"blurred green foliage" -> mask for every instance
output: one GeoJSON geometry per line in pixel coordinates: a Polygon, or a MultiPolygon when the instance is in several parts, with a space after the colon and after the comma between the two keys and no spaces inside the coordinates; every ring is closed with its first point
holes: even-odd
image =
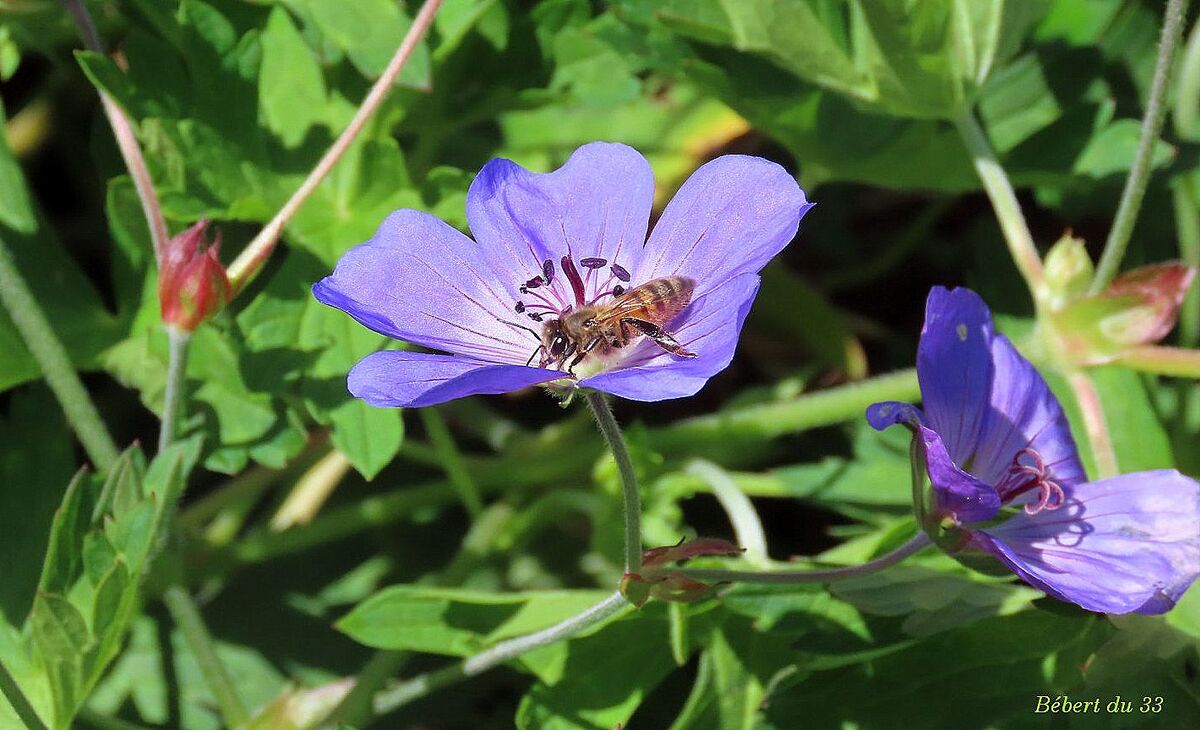
{"type": "MultiPolygon", "coordinates": [[[[147,463],[136,445],[108,477],[75,472],[73,442],[16,330],[0,311],[0,658],[50,726],[67,727],[79,709],[143,724],[201,730],[221,723],[192,655],[155,601],[167,572],[185,569],[258,727],[296,727],[300,709],[336,705],[374,648],[398,651],[396,675],[409,676],[566,617],[608,593],[620,578],[620,491],[615,470],[584,412],[560,410],[539,392],[475,399],[439,407],[463,456],[456,476],[413,414],[369,408],[345,393],[344,374],[360,356],[393,344],[312,299],[308,287],[397,207],[422,208],[465,230],[465,193],[475,170],[496,155],[548,170],[587,140],[627,141],[654,164],[660,206],[699,163],[730,150],[765,155],[789,167],[817,203],[795,244],[768,271],[734,366],[688,403],[618,406],[644,487],[646,541],[669,545],[692,533],[731,535],[706,485],[684,469],[695,456],[721,463],[760,510],[775,559],[801,552],[837,564],[867,560],[908,536],[908,450],[900,433],[875,434],[861,423],[862,407],[876,399],[917,397],[911,362],[927,287],[967,282],[1005,313],[1000,325],[1022,344],[1033,339],[1031,312],[952,120],[973,107],[1015,185],[1043,249],[1071,227],[1097,251],[1134,153],[1159,31],[1159,3],[1123,0],[449,0],[379,114],[290,225],[267,270],[190,344],[188,441],[147,463]],[[276,532],[269,519],[307,469],[333,449],[355,470],[310,522],[276,532]],[[146,577],[176,492],[194,460],[177,539],[146,577]],[[458,504],[463,473],[483,496],[484,511],[469,519],[458,504]]],[[[136,195],[92,98],[103,89],[133,118],[172,231],[207,216],[222,229],[227,262],[277,210],[347,122],[412,20],[414,3],[389,0],[95,0],[87,3],[114,55],[80,52],[70,20],[55,1],[15,0],[0,19],[0,74],[7,142],[0,136],[0,233],[122,442],[151,442],[166,380],[167,344],[159,319],[151,243],[136,195]]],[[[975,575],[943,556],[923,555],[896,569],[827,590],[744,586],[688,607],[652,603],[588,633],[375,719],[379,726],[574,728],[670,728],[919,727],[1044,727],[1031,710],[1037,695],[1164,697],[1162,715],[1058,719],[1062,727],[1200,726],[1200,601],[1194,591],[1168,619],[1113,622],[1056,604],[1015,583],[975,575]]],[[[1112,366],[1092,370],[1122,471],[1171,466],[1200,475],[1200,392],[1187,385],[1112,366]]],[[[1168,135],[1154,153],[1155,174],[1129,264],[1177,257],[1167,182],[1196,174],[1196,147],[1168,135]]],[[[1066,405],[1092,474],[1095,466],[1071,391],[1052,369],[1046,375],[1066,405]]],[[[0,727],[20,727],[11,707],[0,699],[0,727]]]]}

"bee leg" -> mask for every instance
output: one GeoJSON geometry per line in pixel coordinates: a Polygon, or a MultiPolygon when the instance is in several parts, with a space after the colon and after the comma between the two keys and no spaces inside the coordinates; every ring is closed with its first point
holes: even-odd
{"type": "Polygon", "coordinates": [[[626,318],[621,320],[622,324],[628,323],[669,353],[683,358],[696,358],[697,354],[688,350],[675,340],[673,336],[663,330],[658,326],[650,322],[633,318],[626,318]]]}
{"type": "MultiPolygon", "coordinates": [[[[530,367],[535,357],[537,357],[540,353],[544,352],[544,345],[539,345],[531,354],[525,365],[526,367],[530,367]]],[[[544,367],[546,363],[542,360],[539,365],[539,367],[544,367]]]]}
{"type": "Polygon", "coordinates": [[[600,343],[602,339],[599,335],[586,342],[578,352],[569,365],[568,369],[568,373],[574,376],[573,368],[577,365],[600,343]]]}

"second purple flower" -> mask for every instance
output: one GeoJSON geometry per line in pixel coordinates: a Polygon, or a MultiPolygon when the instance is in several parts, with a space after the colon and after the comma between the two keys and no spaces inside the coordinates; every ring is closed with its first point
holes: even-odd
{"type": "Polygon", "coordinates": [[[655,186],[650,166],[638,152],[621,144],[594,143],[580,147],[558,171],[538,175],[502,158],[487,163],[468,191],[467,214],[474,241],[435,217],[412,209],[393,212],[371,240],[346,252],[332,275],[314,285],[314,296],[381,334],[449,354],[391,351],[370,354],[355,366],[347,379],[350,392],[374,406],[426,406],[469,395],[504,392],[551,381],[581,385],[635,400],[650,401],[690,396],[731,362],[742,324],[760,285],[757,272],[795,236],[801,216],[811,207],[795,180],[780,166],[757,157],[725,156],[703,165],[683,185],[646,239],[655,186]]]}

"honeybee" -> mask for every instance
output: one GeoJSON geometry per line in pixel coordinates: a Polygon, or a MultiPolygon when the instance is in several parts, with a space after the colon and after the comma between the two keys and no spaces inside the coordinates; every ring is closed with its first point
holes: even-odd
{"type": "Polygon", "coordinates": [[[540,367],[554,366],[561,369],[567,363],[566,370],[573,374],[574,367],[590,355],[605,357],[626,346],[641,336],[647,337],[668,353],[685,358],[693,358],[697,355],[683,347],[665,328],[689,304],[695,284],[693,279],[684,277],[666,277],[652,280],[619,294],[606,304],[581,306],[543,324],[540,337],[540,367]]]}

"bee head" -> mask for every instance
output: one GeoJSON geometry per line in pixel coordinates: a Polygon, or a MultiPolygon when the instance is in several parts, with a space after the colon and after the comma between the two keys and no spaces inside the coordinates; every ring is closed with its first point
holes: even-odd
{"type": "Polygon", "coordinates": [[[570,354],[569,339],[564,332],[560,320],[556,318],[547,321],[543,324],[541,336],[543,352],[541,367],[554,363],[560,363],[570,354]]]}

